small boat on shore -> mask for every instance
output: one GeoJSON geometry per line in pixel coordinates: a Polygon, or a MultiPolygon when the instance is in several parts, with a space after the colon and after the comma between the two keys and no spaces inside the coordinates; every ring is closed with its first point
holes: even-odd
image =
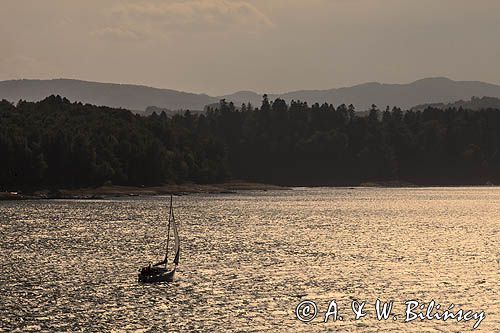
{"type": "Polygon", "coordinates": [[[172,202],[172,194],[170,200],[170,205],[168,223],[167,242],[164,259],[158,263],[141,268],[138,275],[138,281],[143,283],[172,282],[179,262],[180,254],[180,245],[178,232],[178,228],[175,219],[172,202]],[[173,267],[169,269],[168,264],[168,260],[170,237],[170,230],[172,229],[174,241],[173,251],[175,254],[173,261],[173,267]]]}

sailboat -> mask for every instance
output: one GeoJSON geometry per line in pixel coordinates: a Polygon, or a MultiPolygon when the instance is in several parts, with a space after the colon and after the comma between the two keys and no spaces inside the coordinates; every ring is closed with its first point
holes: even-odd
{"type": "Polygon", "coordinates": [[[167,241],[166,251],[164,259],[155,264],[144,267],[139,271],[138,277],[138,281],[143,283],[166,282],[173,282],[175,272],[179,263],[180,253],[180,247],[178,231],[178,227],[176,223],[172,203],[172,194],[170,197],[170,205],[168,222],[167,241]],[[173,260],[173,266],[169,271],[168,264],[168,259],[170,236],[170,228],[173,232],[174,244],[174,250],[175,256],[173,260]]]}

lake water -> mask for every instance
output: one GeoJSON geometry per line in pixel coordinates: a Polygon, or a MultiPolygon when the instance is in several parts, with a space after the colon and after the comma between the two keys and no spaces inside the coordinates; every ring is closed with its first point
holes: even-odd
{"type": "Polygon", "coordinates": [[[191,195],[174,198],[176,218],[180,223],[181,247],[181,263],[173,284],[142,285],[137,283],[137,269],[160,258],[165,243],[168,202],[167,197],[152,197],[86,201],[53,200],[47,201],[0,202],[1,273],[0,278],[0,331],[156,331],[289,331],[424,332],[470,332],[475,321],[464,322],[432,320],[404,322],[405,300],[415,300],[426,303],[434,300],[446,308],[453,303],[456,309],[484,311],[486,316],[477,330],[491,333],[500,328],[500,188],[427,188],[405,189],[355,188],[315,188],[219,195],[191,195]],[[295,307],[303,300],[316,301],[319,316],[308,324],[296,320],[295,307]],[[376,319],[373,305],[378,298],[384,301],[394,300],[393,315],[388,321],[376,319]],[[342,320],[322,322],[330,300],[336,300],[342,320]],[[352,300],[367,301],[365,317],[357,322],[351,309],[352,300]]]}

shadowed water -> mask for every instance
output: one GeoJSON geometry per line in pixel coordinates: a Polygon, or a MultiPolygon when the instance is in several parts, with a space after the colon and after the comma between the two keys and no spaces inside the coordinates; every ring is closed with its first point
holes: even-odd
{"type": "Polygon", "coordinates": [[[0,330],[25,332],[42,330],[53,331],[168,330],[177,331],[342,331],[429,331],[446,332],[471,331],[474,322],[416,321],[404,324],[404,301],[412,299],[428,302],[434,299],[445,307],[452,303],[466,310],[485,311],[486,318],[479,327],[479,331],[492,332],[500,326],[500,234],[500,188],[368,189],[332,189],[316,188],[285,191],[251,192],[229,195],[193,195],[174,198],[176,218],[180,223],[181,263],[174,284],[141,285],[137,283],[137,271],[141,266],[160,258],[165,241],[168,200],[164,197],[121,199],[97,201],[33,201],[0,203],[0,236],[2,273],[0,277],[0,330]],[[354,322],[350,304],[352,299],[365,300],[372,304],[378,299],[395,301],[393,313],[400,315],[397,320],[376,321],[372,306],[364,319],[354,322]],[[317,301],[320,315],[309,324],[300,323],[293,314],[297,304],[305,299],[317,301]],[[331,299],[336,299],[345,321],[323,323],[321,316],[331,299]]]}

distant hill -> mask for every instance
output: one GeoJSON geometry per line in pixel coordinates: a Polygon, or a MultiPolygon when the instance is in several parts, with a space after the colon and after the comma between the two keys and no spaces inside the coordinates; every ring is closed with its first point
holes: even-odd
{"type": "Polygon", "coordinates": [[[471,100],[466,101],[462,100],[451,103],[434,103],[418,105],[412,108],[414,110],[423,110],[429,107],[441,109],[456,108],[461,108],[470,110],[493,109],[500,109],[500,99],[493,97],[472,97],[471,100]]]}
{"type": "MultiPolygon", "coordinates": [[[[186,111],[184,110],[171,110],[166,108],[162,108],[154,106],[148,106],[145,111],[139,112],[135,112],[143,116],[147,116],[151,115],[155,112],[158,116],[159,115],[164,111],[167,116],[168,117],[172,117],[176,115],[184,115],[186,111]]],[[[205,110],[190,110],[191,114],[196,115],[196,114],[200,114],[205,112],[205,110]]]]}
{"type": "Polygon", "coordinates": [[[29,101],[39,101],[50,95],[61,95],[73,101],[80,101],[84,103],[134,110],[143,111],[149,106],[155,106],[172,110],[186,109],[203,110],[204,106],[218,101],[218,99],[204,94],[196,94],[164,89],[160,89],[137,85],[102,83],[65,79],[56,79],[52,80],[13,80],[0,82],[0,99],[5,99],[12,102],[16,102],[21,99],[29,101]]]}
{"type": "MultiPolygon", "coordinates": [[[[477,81],[455,81],[445,78],[430,78],[420,80],[407,84],[393,84],[367,83],[350,87],[325,90],[303,90],[279,94],[269,94],[269,98],[273,100],[278,97],[285,99],[286,101],[295,100],[307,101],[309,104],[317,102],[321,104],[325,102],[335,105],[344,104],[353,104],[358,111],[368,110],[373,103],[383,110],[387,105],[408,109],[416,105],[427,103],[448,103],[460,100],[467,100],[475,96],[487,96],[500,98],[500,85],[496,85],[477,81]]],[[[240,92],[233,95],[223,96],[228,100],[240,100],[244,97],[254,105],[260,105],[261,94],[252,94],[248,92],[240,92]]]]}
{"type": "MultiPolygon", "coordinates": [[[[137,85],[113,84],[64,79],[53,80],[13,80],[0,82],[0,99],[6,99],[13,102],[23,99],[29,101],[37,101],[53,94],[61,95],[71,100],[98,105],[103,105],[143,111],[149,106],[155,106],[162,109],[177,110],[204,110],[206,105],[217,103],[222,97],[238,106],[248,102],[259,108],[263,94],[250,91],[242,91],[222,96],[211,96],[204,94],[196,94],[166,89],[160,89],[137,85]]],[[[350,87],[322,90],[303,90],[278,94],[268,94],[270,99],[282,98],[289,102],[293,100],[307,101],[309,104],[326,102],[335,105],[343,104],[353,104],[359,112],[369,109],[372,104],[376,104],[380,109],[384,109],[387,105],[409,109],[416,105],[432,103],[452,103],[458,100],[468,100],[475,96],[481,97],[486,96],[500,98],[500,86],[477,81],[455,81],[445,78],[430,78],[420,80],[407,84],[395,84],[367,83],[350,87]]]]}

